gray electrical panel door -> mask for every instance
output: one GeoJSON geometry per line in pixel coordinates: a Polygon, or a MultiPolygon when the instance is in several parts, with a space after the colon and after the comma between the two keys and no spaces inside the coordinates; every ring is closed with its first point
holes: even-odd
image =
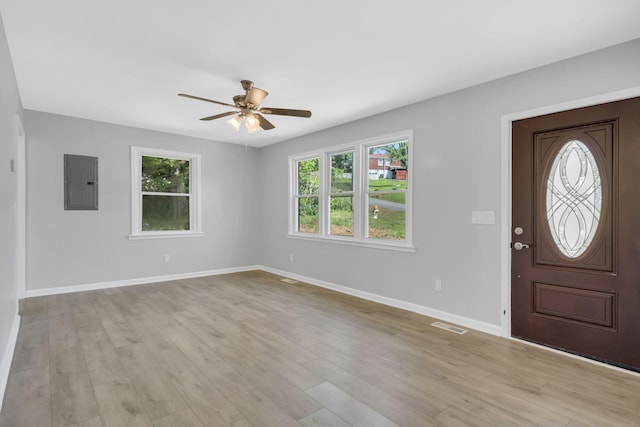
{"type": "Polygon", "coordinates": [[[98,157],[64,154],[64,206],[65,210],[98,210],[98,157]]]}

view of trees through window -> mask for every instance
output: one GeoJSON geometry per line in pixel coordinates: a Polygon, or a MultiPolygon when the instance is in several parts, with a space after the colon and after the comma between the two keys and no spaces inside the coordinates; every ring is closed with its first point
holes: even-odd
{"type": "Polygon", "coordinates": [[[142,156],[141,182],[142,200],[142,231],[179,230],[190,230],[189,200],[190,170],[190,164],[189,160],[167,158],[148,156],[142,156]]]}
{"type": "Polygon", "coordinates": [[[354,167],[355,150],[326,155],[322,168],[318,157],[310,158],[296,161],[297,194],[295,196],[297,204],[297,232],[320,234],[321,228],[319,221],[320,208],[328,217],[328,229],[321,232],[328,235],[389,240],[407,240],[407,217],[406,212],[408,184],[408,140],[379,145],[364,146],[362,166],[354,167]],[[356,237],[355,223],[356,217],[360,219],[361,229],[356,237]],[[327,181],[329,188],[323,190],[323,200],[319,200],[321,187],[327,181]],[[358,182],[362,183],[360,191],[354,186],[358,182]],[[356,200],[365,201],[361,206],[356,200]],[[360,180],[355,179],[354,174],[358,174],[360,180]],[[363,212],[366,205],[367,211],[363,212]]]}
{"type": "Polygon", "coordinates": [[[337,154],[331,156],[331,174],[330,203],[330,234],[334,235],[353,236],[354,230],[354,223],[353,200],[354,196],[353,187],[353,152],[337,154]]]}
{"type": "Polygon", "coordinates": [[[302,160],[297,162],[297,170],[298,230],[299,232],[316,233],[319,231],[319,202],[318,197],[320,181],[319,158],[311,158],[313,159],[302,160]]]}

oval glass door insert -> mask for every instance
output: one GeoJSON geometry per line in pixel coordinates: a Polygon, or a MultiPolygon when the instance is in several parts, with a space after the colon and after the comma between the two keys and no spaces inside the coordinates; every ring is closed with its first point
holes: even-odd
{"type": "Polygon", "coordinates": [[[546,217],[552,237],[559,251],[564,255],[570,258],[576,258],[585,253],[592,242],[601,219],[602,199],[602,191],[601,176],[593,154],[585,144],[578,140],[571,140],[561,147],[552,164],[547,181],[546,196],[546,217]]]}

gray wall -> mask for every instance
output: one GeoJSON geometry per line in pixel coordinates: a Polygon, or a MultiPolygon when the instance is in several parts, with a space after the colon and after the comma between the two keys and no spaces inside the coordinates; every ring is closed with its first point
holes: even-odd
{"type": "Polygon", "coordinates": [[[561,103],[633,87],[640,86],[640,39],[631,42],[522,73],[328,130],[262,149],[261,162],[264,168],[261,194],[269,194],[269,203],[264,203],[264,223],[271,226],[262,228],[262,263],[267,266],[319,280],[416,304],[498,326],[501,319],[501,161],[501,116],[508,114],[561,103]],[[410,128],[414,129],[414,243],[417,249],[416,253],[404,253],[287,238],[287,157],[292,154],[381,135],[410,128]],[[471,225],[472,210],[493,210],[496,214],[496,225],[471,225]],[[443,281],[442,292],[433,291],[436,278],[443,281]],[[289,254],[294,254],[294,262],[289,261],[289,254]]]}
{"type": "MultiPolygon", "coordinates": [[[[0,385],[3,384],[2,371],[3,363],[9,363],[3,359],[9,349],[10,334],[13,321],[16,317],[18,294],[16,277],[16,217],[14,213],[14,207],[17,197],[17,176],[10,168],[10,159],[16,159],[16,115],[22,117],[22,107],[3,24],[0,15],[0,385]]],[[[3,387],[0,387],[0,403],[2,400],[3,387]]]]}
{"type": "Polygon", "coordinates": [[[27,187],[27,291],[65,286],[81,285],[205,271],[254,265],[260,261],[259,247],[255,244],[258,233],[258,173],[259,151],[241,146],[26,110],[25,115],[28,166],[27,187]],[[144,240],[127,240],[130,229],[130,149],[132,145],[201,154],[203,231],[205,237],[144,240]],[[96,156],[99,160],[99,211],[65,211],[63,201],[63,154],[96,156]],[[170,263],[162,262],[165,254],[170,255],[170,263]]]}
{"type": "Polygon", "coordinates": [[[640,40],[635,41],[474,87],[407,107],[258,150],[221,143],[30,111],[25,113],[28,146],[27,287],[33,290],[247,266],[257,264],[442,311],[492,325],[500,325],[501,299],[501,119],[502,115],[560,103],[640,85],[640,40]],[[414,242],[417,252],[408,253],[287,238],[288,155],[367,138],[406,129],[414,129],[414,242]],[[202,153],[204,238],[129,241],[130,201],[129,145],[202,153]],[[63,211],[62,160],[65,153],[97,156],[100,160],[100,211],[63,211]],[[472,210],[493,210],[496,214],[496,225],[471,225],[472,210]],[[435,279],[443,280],[442,293],[433,290],[435,279]],[[162,263],[163,254],[170,254],[172,262],[162,263]]]}

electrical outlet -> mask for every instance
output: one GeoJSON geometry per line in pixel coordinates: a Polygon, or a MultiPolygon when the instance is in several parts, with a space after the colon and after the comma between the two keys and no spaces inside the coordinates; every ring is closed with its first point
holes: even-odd
{"type": "Polygon", "coordinates": [[[435,291],[442,291],[442,280],[438,280],[440,279],[436,280],[435,281],[435,285],[434,287],[435,291]]]}
{"type": "Polygon", "coordinates": [[[292,263],[294,261],[294,257],[293,253],[290,253],[289,255],[289,259],[292,263]]]}
{"type": "Polygon", "coordinates": [[[165,254],[163,258],[163,260],[166,264],[167,263],[170,261],[170,256],[169,254],[165,254]]]}

